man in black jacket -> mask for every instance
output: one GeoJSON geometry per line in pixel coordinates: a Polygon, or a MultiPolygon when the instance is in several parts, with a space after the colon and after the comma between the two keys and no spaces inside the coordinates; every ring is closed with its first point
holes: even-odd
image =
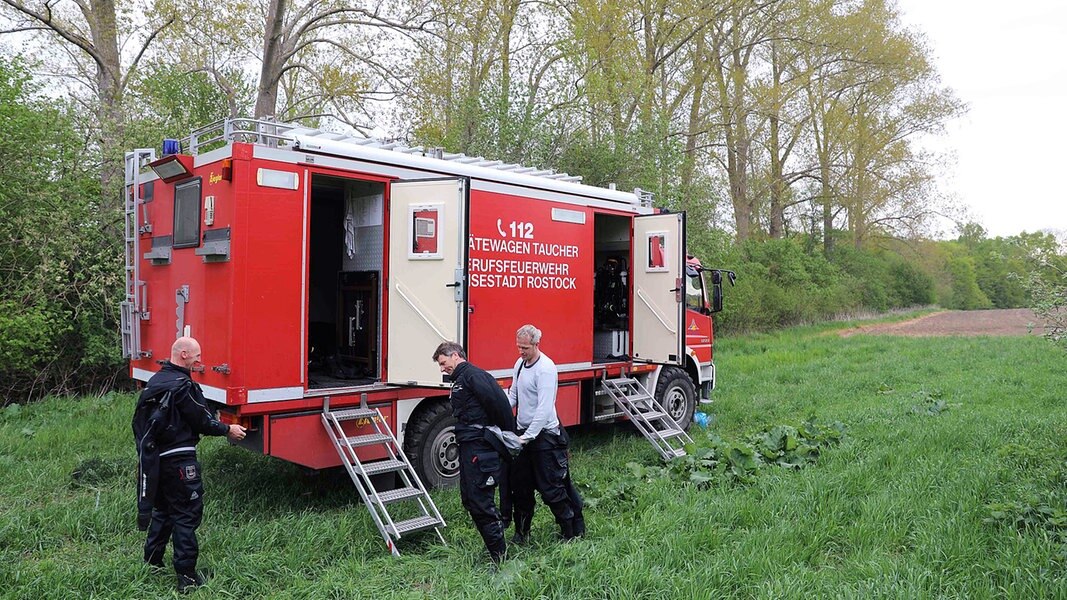
{"type": "Polygon", "coordinates": [[[457,420],[455,433],[460,455],[460,488],[462,501],[482,537],[491,558],[496,563],[502,561],[507,553],[502,516],[494,501],[496,486],[501,486],[502,494],[506,488],[505,448],[487,428],[494,425],[507,432],[514,431],[514,418],[507,398],[495,379],[484,370],[466,361],[466,354],[462,346],[453,342],[444,342],[438,346],[433,355],[442,372],[451,376],[452,386],[450,398],[454,416],[457,420]]]}
{"type": "Polygon", "coordinates": [[[162,396],[168,391],[173,391],[170,410],[178,411],[168,429],[155,431],[155,449],[158,453],[158,484],[152,503],[152,513],[144,550],[144,560],[151,565],[161,568],[168,539],[173,539],[173,563],[177,576],[177,589],[183,593],[204,583],[197,571],[198,545],[195,532],[202,520],[204,491],[201,476],[201,468],[196,455],[196,447],[201,435],[227,436],[237,442],[245,437],[245,429],[239,425],[219,422],[208,406],[200,386],[191,380],[191,369],[200,362],[201,350],[199,343],[191,337],[180,337],[172,346],[170,360],[150,379],[141,395],[142,399],[162,396]]]}

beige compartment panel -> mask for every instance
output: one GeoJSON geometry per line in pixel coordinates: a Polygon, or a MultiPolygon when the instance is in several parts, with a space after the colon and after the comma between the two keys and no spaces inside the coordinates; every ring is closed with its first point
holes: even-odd
{"type": "MultiPolygon", "coordinates": [[[[390,198],[387,348],[387,381],[394,384],[445,387],[440,370],[430,356],[442,341],[461,341],[465,322],[462,313],[464,302],[456,300],[456,271],[464,265],[466,192],[464,179],[394,182],[391,186],[390,198]]],[[[460,281],[461,299],[466,283],[460,281]]]]}
{"type": "Polygon", "coordinates": [[[634,221],[634,262],[631,269],[634,288],[633,307],[633,358],[638,361],[666,364],[680,364],[682,359],[683,321],[683,306],[680,295],[676,290],[682,280],[684,265],[684,212],[636,217],[634,221]]]}

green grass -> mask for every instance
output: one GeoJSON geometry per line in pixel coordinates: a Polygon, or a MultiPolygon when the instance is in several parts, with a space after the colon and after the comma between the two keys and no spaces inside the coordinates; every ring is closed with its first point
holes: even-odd
{"type": "MultiPolygon", "coordinates": [[[[550,512],[541,505],[535,520],[533,545],[516,549],[500,573],[489,570],[481,541],[452,490],[433,494],[448,522],[445,547],[431,534],[401,542],[402,557],[391,558],[347,479],[331,475],[310,476],[298,468],[208,439],[200,445],[207,486],[205,525],[200,529],[201,560],[216,576],[196,597],[231,598],[804,598],[1067,598],[1067,549],[1061,529],[986,522],[993,502],[1065,509],[1067,488],[1067,355],[1038,338],[912,338],[832,335],[839,324],[717,341],[718,375],[713,430],[731,444],[777,424],[797,425],[813,414],[822,422],[841,421],[849,428],[845,442],[823,451],[818,463],[796,471],[764,466],[749,486],[718,480],[701,489],[664,476],[630,487],[623,496],[608,493],[629,476],[625,463],[657,464],[652,447],[625,425],[580,429],[574,433],[573,474],[594,506],[587,509],[588,538],[568,545],[557,542],[550,512]],[[917,411],[934,400],[946,403],[942,412],[917,411]]],[[[130,395],[100,398],[54,398],[34,405],[0,411],[0,598],[152,598],[174,596],[172,576],[150,573],[140,562],[142,535],[134,528],[130,395]],[[71,472],[93,458],[94,469],[74,480],[71,472]]]]}

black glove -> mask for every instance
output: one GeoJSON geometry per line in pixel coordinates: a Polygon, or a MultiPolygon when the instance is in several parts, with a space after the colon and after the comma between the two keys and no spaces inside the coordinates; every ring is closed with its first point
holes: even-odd
{"type": "Polygon", "coordinates": [[[146,512],[144,511],[138,511],[137,518],[137,527],[139,531],[147,531],[151,521],[151,511],[146,512]]]}

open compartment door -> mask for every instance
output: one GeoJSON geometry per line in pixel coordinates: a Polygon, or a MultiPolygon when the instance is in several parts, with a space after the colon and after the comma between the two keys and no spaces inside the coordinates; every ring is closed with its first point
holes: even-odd
{"type": "Polygon", "coordinates": [[[391,384],[447,387],[438,366],[430,357],[442,341],[455,341],[465,345],[467,280],[466,274],[467,254],[466,234],[467,226],[468,187],[465,179],[436,179],[393,182],[391,186],[389,209],[389,253],[386,381],[391,384]]]}
{"type": "Polygon", "coordinates": [[[633,282],[633,357],[634,361],[664,364],[681,364],[684,356],[684,287],[685,213],[669,213],[634,217],[632,278],[633,282]]]}

